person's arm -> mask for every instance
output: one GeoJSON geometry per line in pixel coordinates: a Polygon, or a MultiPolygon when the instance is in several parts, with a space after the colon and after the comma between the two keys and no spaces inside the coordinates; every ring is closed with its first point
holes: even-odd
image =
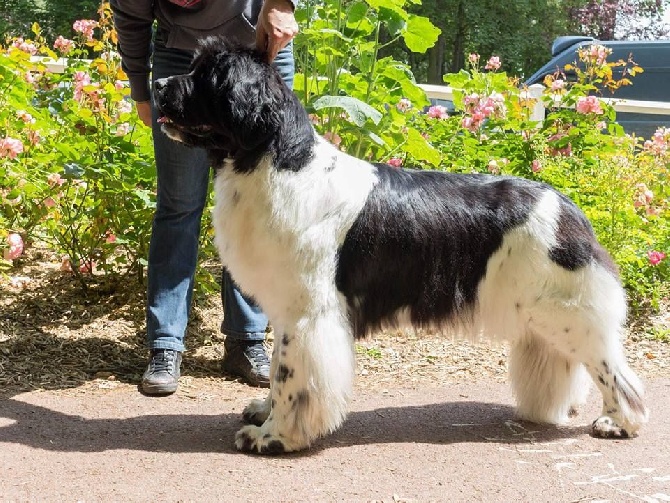
{"type": "Polygon", "coordinates": [[[299,28],[294,16],[295,4],[295,0],[265,0],[262,7],[256,29],[256,45],[257,49],[265,51],[269,62],[273,61],[279,51],[285,47],[295,36],[298,32],[299,28]]]}
{"type": "Polygon", "coordinates": [[[111,0],[110,4],[113,12],[115,26],[118,38],[118,46],[122,62],[122,68],[128,77],[131,91],[131,97],[136,103],[137,110],[141,120],[148,126],[151,120],[150,102],[151,98],[149,80],[150,70],[150,54],[152,31],[152,26],[154,19],[152,0],[111,0]]]}

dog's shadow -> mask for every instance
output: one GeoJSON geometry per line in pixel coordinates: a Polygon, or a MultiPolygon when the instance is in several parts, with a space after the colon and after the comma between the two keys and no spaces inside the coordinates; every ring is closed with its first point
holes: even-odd
{"type": "MultiPolygon", "coordinates": [[[[98,452],[121,449],[155,452],[188,453],[236,453],[233,443],[234,434],[242,425],[240,415],[235,413],[180,415],[145,415],[127,418],[88,418],[63,413],[14,399],[0,400],[0,443],[19,444],[50,451],[77,452],[98,452]]],[[[390,407],[351,413],[340,430],[315,442],[311,449],[289,456],[309,456],[334,448],[344,448],[364,444],[409,443],[446,444],[491,442],[513,444],[556,440],[585,433],[585,427],[560,428],[514,421],[514,408],[504,405],[467,401],[414,406],[390,407]]]]}

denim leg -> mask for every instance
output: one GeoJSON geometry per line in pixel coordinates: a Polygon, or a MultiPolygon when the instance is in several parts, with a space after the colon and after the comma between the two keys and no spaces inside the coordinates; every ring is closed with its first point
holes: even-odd
{"type": "MultiPolygon", "coordinates": [[[[147,336],[150,349],[169,349],[184,351],[184,337],[190,311],[194,280],[198,254],[201,217],[206,201],[210,170],[206,152],[201,149],[192,149],[170,139],[160,130],[160,126],[156,121],[158,112],[153,108],[152,128],[157,176],[157,205],[153,221],[148,263],[147,318],[147,336]]],[[[186,72],[192,55],[184,51],[168,50],[158,44],[154,51],[153,80],[186,72]]]]}
{"type": "MultiPolygon", "coordinates": [[[[222,276],[222,286],[221,291],[224,315],[221,331],[229,338],[238,340],[259,341],[264,340],[268,320],[256,303],[250,298],[241,294],[225,267],[222,276]]],[[[274,64],[286,84],[292,89],[295,68],[291,44],[277,54],[274,64]]]]}

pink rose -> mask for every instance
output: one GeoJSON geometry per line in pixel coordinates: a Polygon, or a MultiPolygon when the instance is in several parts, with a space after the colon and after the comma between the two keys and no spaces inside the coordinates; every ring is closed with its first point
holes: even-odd
{"type": "Polygon", "coordinates": [[[501,62],[499,57],[497,56],[492,56],[488,61],[485,67],[485,69],[490,70],[498,70],[501,66],[501,62]]]}
{"type": "Polygon", "coordinates": [[[449,116],[445,107],[440,105],[435,105],[428,108],[427,115],[432,118],[443,119],[447,119],[449,116]]]}
{"type": "Polygon", "coordinates": [[[597,97],[593,96],[579,97],[576,105],[576,109],[579,113],[586,114],[592,113],[599,115],[604,113],[601,107],[600,102],[597,97]]]}
{"type": "Polygon", "coordinates": [[[19,140],[8,137],[0,139],[0,157],[8,157],[11,159],[15,159],[18,155],[24,151],[23,143],[19,140]]]}
{"type": "Polygon", "coordinates": [[[666,254],[662,252],[656,251],[649,251],[647,255],[648,255],[648,259],[651,265],[653,266],[657,266],[660,262],[666,258],[666,254]]]}
{"type": "Polygon", "coordinates": [[[10,233],[7,237],[7,243],[9,244],[9,248],[4,252],[4,256],[6,260],[13,260],[19,257],[23,254],[24,248],[24,243],[22,238],[19,234],[15,233],[10,233]]]}
{"type": "Polygon", "coordinates": [[[402,166],[402,159],[397,157],[391,157],[386,163],[392,166],[398,168],[402,166]]]}

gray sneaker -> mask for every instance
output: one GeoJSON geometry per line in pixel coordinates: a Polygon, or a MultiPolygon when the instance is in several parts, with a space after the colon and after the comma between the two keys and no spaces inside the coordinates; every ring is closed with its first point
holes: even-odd
{"type": "Polygon", "coordinates": [[[222,369],[224,373],[230,376],[240,378],[250,386],[265,388],[270,387],[270,361],[262,341],[255,341],[251,342],[245,341],[226,340],[224,344],[225,353],[222,365],[222,369]]]}
{"type": "Polygon", "coordinates": [[[148,366],[143,376],[141,384],[141,390],[144,394],[151,395],[164,395],[174,393],[178,387],[178,380],[180,376],[180,367],[182,358],[180,351],[165,349],[155,349],[151,351],[151,358],[148,366]]]}

